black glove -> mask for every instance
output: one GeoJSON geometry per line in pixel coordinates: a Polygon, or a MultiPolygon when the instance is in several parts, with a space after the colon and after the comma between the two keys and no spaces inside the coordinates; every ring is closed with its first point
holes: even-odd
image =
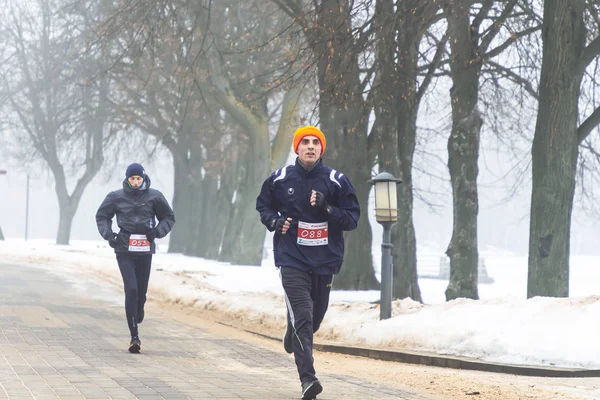
{"type": "Polygon", "coordinates": [[[284,225],[287,220],[287,218],[283,217],[277,218],[279,219],[274,220],[272,225],[277,232],[281,233],[284,225]]]}
{"type": "Polygon", "coordinates": [[[332,208],[325,199],[325,197],[323,193],[318,191],[315,191],[316,198],[315,201],[315,207],[320,208],[326,211],[327,214],[331,214],[333,209],[332,208]]]}
{"type": "Polygon", "coordinates": [[[153,242],[155,239],[157,234],[156,229],[157,228],[152,228],[154,229],[150,229],[146,234],[146,237],[149,242],[153,242]]]}
{"type": "Polygon", "coordinates": [[[118,234],[116,233],[112,233],[108,240],[108,243],[111,248],[115,248],[117,246],[118,242],[118,234]]]}
{"type": "Polygon", "coordinates": [[[326,208],[328,204],[323,193],[318,191],[315,191],[316,197],[315,203],[315,207],[324,209],[326,208]]]}

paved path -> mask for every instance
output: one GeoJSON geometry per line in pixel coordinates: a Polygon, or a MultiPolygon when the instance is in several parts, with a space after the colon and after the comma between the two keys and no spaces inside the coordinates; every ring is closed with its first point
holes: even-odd
{"type": "MultiPolygon", "coordinates": [[[[140,327],[143,354],[131,354],[126,350],[129,338],[120,294],[110,299],[107,290],[90,283],[79,289],[56,275],[40,269],[0,264],[0,399],[280,399],[299,399],[300,388],[292,358],[282,351],[278,353],[243,342],[215,336],[207,329],[182,323],[172,319],[149,315],[140,327]]],[[[352,377],[330,374],[319,374],[325,389],[318,399],[424,399],[391,387],[376,386],[352,377]]]]}

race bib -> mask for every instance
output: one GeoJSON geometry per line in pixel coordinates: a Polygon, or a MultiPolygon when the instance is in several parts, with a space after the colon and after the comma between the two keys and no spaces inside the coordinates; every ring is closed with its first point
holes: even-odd
{"type": "Polygon", "coordinates": [[[131,234],[129,240],[129,251],[134,252],[146,252],[150,251],[150,243],[147,239],[145,235],[137,235],[131,234]]]}
{"type": "Polygon", "coordinates": [[[310,246],[319,246],[328,245],[328,222],[316,223],[308,223],[299,221],[298,226],[298,233],[297,242],[299,245],[310,246]]]}

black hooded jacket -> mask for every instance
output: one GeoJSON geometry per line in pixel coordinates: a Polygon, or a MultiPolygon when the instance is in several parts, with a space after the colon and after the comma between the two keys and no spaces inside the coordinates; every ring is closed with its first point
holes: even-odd
{"type": "Polygon", "coordinates": [[[156,228],[156,238],[165,237],[171,230],[175,223],[174,212],[161,192],[150,188],[151,180],[146,174],[142,188],[136,190],[130,186],[126,178],[123,182],[123,188],[109,193],[100,206],[96,214],[96,221],[99,232],[105,240],[109,240],[114,234],[112,228],[112,219],[116,214],[118,227],[120,228],[115,253],[127,253],[135,255],[155,253],[155,243],[151,243],[150,252],[129,252],[129,235],[134,234],[145,234],[151,229],[156,228]]]}

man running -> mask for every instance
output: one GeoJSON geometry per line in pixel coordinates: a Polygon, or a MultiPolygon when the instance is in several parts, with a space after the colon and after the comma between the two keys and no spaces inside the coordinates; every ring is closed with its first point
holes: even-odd
{"type": "Polygon", "coordinates": [[[144,308],[151,267],[152,256],[155,252],[155,238],[165,237],[171,230],[175,222],[173,211],[161,192],[150,188],[151,181],[141,164],[133,163],[126,169],[126,177],[122,184],[123,188],[109,193],[100,206],[96,214],[96,222],[100,234],[109,244],[114,249],[124,284],[126,317],[131,336],[129,351],[138,354],[141,350],[141,342],[139,338],[138,325],[144,318],[144,308]],[[116,214],[117,224],[120,230],[117,234],[112,231],[112,219],[116,214]]]}
{"type": "Polygon", "coordinates": [[[297,129],[293,138],[293,148],[298,156],[295,163],[274,172],[264,182],[256,204],[262,222],[269,231],[275,231],[274,240],[275,265],[279,268],[288,311],[288,323],[284,339],[284,348],[289,353],[293,353],[301,382],[303,399],[313,399],[324,390],[315,373],[312,347],[314,333],[318,330],[328,308],[329,297],[334,275],[339,272],[344,257],[344,241],[343,232],[355,229],[360,218],[360,208],[353,186],[345,175],[324,165],[321,158],[326,148],[326,140],[322,131],[312,125],[297,129]]]}

